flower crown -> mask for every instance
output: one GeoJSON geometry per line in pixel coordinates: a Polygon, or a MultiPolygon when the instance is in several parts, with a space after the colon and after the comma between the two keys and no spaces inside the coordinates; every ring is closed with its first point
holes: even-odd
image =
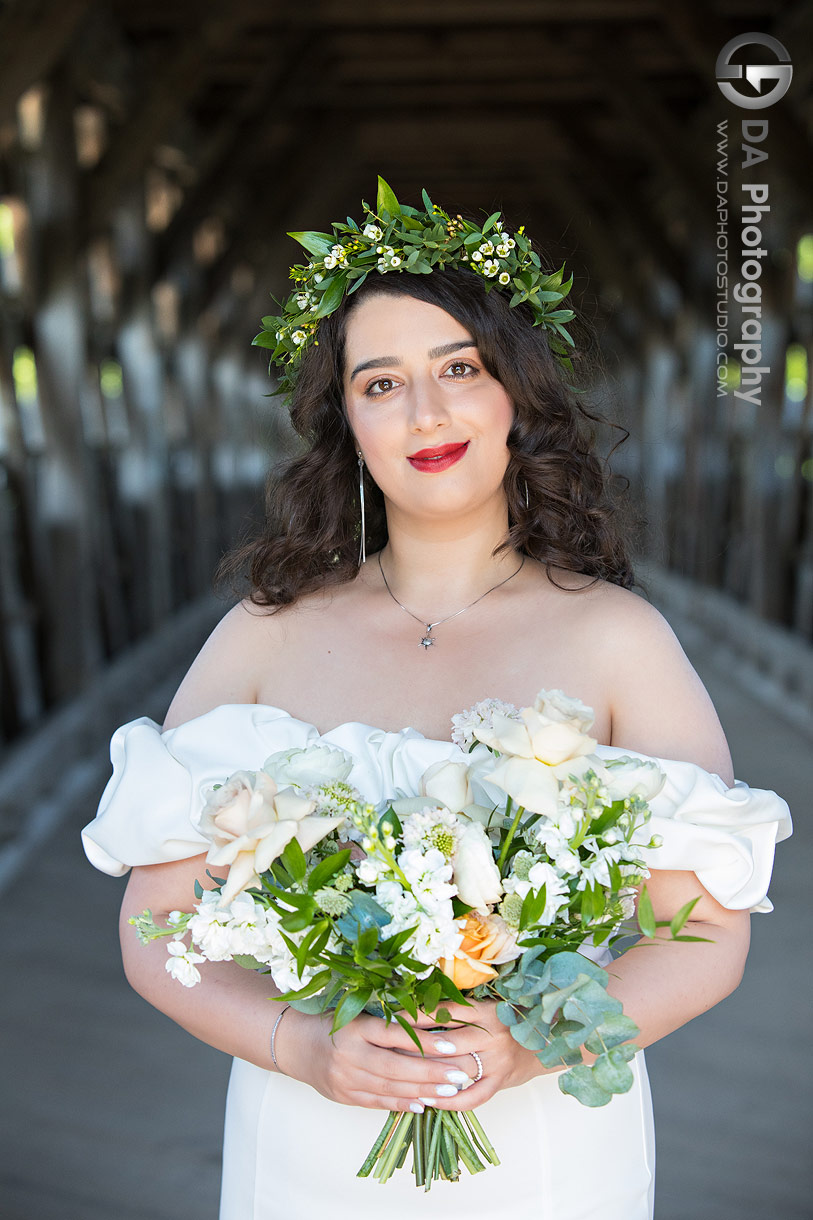
{"type": "Polygon", "coordinates": [[[546,327],[550,351],[572,377],[570,350],[575,344],[564,324],[573,318],[574,311],[558,307],[571,289],[573,276],[563,283],[564,266],[555,272],[545,272],[522,227],[512,236],[504,230],[500,211],[491,214],[480,227],[459,215],[451,217],[422,192],[425,211],[399,203],[390,186],[379,176],[376,211],[361,201],[367,222],[362,226],[348,216],[347,223],[332,223],[333,234],[309,231],[289,233],[312,257],[307,264],[291,267],[290,277],[297,286],[284,303],[280,315],[263,317],[261,330],[252,343],[271,350],[270,363],[280,370],[277,393],[292,393],[302,355],[311,343],[318,345],[318,321],[334,312],[348,295],[360,287],[370,273],[386,274],[391,271],[428,274],[434,270],[467,268],[482,277],[486,293],[493,288],[511,293],[510,307],[527,302],[534,314],[534,324],[546,327]]]}

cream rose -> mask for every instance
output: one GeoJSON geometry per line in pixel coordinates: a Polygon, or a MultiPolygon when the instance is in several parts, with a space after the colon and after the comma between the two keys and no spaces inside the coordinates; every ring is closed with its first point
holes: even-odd
{"type": "Polygon", "coordinates": [[[322,837],[344,822],[344,817],[309,817],[316,806],[314,801],[299,796],[290,788],[279,790],[275,781],[265,772],[237,771],[221,786],[208,794],[200,822],[201,832],[213,842],[206,858],[208,863],[220,867],[229,866],[228,878],[221,894],[220,906],[224,906],[247,887],[260,885],[260,876],[283,851],[288,842],[296,838],[303,850],[308,852],[322,837]]]}

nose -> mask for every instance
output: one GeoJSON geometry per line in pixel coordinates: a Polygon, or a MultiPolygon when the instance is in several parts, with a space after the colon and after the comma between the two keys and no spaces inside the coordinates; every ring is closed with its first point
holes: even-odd
{"type": "Polygon", "coordinates": [[[442,390],[433,377],[417,378],[411,385],[408,395],[408,419],[410,430],[414,432],[432,432],[440,425],[447,425],[451,420],[442,390]]]}

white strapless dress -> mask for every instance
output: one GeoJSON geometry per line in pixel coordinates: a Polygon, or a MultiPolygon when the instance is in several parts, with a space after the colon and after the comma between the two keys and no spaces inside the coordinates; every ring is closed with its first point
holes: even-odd
{"type": "MultiPolygon", "coordinates": [[[[437,1182],[428,1194],[416,1189],[406,1167],[384,1185],[354,1176],[386,1117],[383,1111],[340,1106],[300,1082],[234,1059],[227,1099],[220,1220],[351,1220],[380,1213],[390,1220],[495,1220],[502,1215],[539,1220],[652,1220],[655,1156],[652,1110],[643,1051],[632,1060],[634,1087],[602,1108],[589,1109],[559,1091],[556,1075],[543,1076],[494,1096],[477,1111],[502,1163],[474,1176],[463,1173],[458,1183],[437,1182]]],[[[426,738],[411,727],[392,733],[358,722],[345,723],[325,733],[274,706],[228,703],[164,733],[146,716],[118,727],[111,740],[112,775],[102,795],[96,817],[81,833],[86,854],[95,866],[112,875],[123,875],[131,866],[173,861],[202,853],[209,845],[196,827],[207,790],[237,769],[259,769],[271,752],[320,743],[344,749],[355,761],[348,779],[372,802],[415,793],[423,771],[438,760],[466,760],[463,751],[451,742],[426,738]]],[[[651,828],[664,842],[647,860],[651,868],[692,870],[717,901],[731,909],[772,910],[767,894],[776,843],[792,833],[788,805],[777,794],[736,781],[733,787],[692,763],[657,758],[668,779],[653,802],[651,828]]],[[[596,753],[606,758],[639,752],[598,745],[596,753]]]]}

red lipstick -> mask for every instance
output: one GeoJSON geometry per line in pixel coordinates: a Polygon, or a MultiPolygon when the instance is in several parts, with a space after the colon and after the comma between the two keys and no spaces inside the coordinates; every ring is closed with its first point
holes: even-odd
{"type": "Polygon", "coordinates": [[[469,442],[453,443],[435,447],[423,449],[408,457],[410,464],[416,469],[422,471],[438,471],[446,469],[462,458],[467,449],[469,442]]]}

